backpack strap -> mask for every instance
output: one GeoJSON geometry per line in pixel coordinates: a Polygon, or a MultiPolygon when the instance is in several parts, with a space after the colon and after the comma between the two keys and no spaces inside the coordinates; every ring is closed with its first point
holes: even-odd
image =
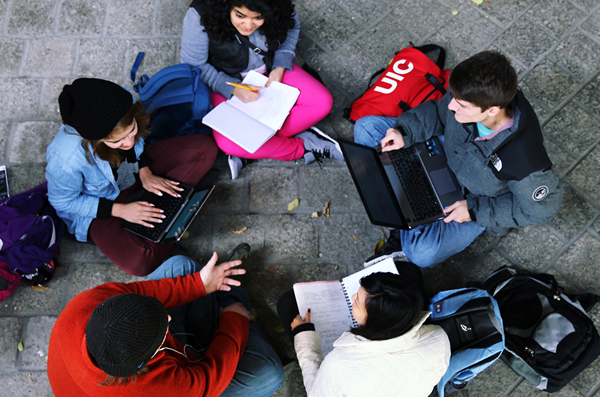
{"type": "MultiPolygon", "coordinates": [[[[141,83],[136,84],[135,81],[137,72],[144,56],[146,54],[143,52],[139,52],[137,55],[136,60],[135,60],[130,73],[131,79],[133,83],[135,92],[139,92],[139,87],[137,86],[141,83]]],[[[140,81],[140,83],[144,76],[146,76],[146,81],[148,76],[144,75],[140,81]]]]}
{"type": "Polygon", "coordinates": [[[411,41],[410,44],[416,49],[424,53],[425,54],[436,51],[439,51],[438,57],[436,62],[435,62],[437,66],[441,69],[443,69],[445,64],[446,56],[446,52],[444,48],[438,45],[434,44],[428,44],[421,46],[414,46],[411,41]]]}

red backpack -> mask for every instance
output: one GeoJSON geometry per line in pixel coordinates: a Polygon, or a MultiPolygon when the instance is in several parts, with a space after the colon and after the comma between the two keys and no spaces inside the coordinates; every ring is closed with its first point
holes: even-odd
{"type": "Polygon", "coordinates": [[[432,44],[417,47],[411,46],[400,50],[385,70],[376,72],[371,79],[381,73],[376,82],[358,99],[352,103],[351,108],[347,108],[345,114],[352,123],[365,116],[372,115],[395,117],[412,108],[428,100],[441,98],[446,92],[450,72],[443,69],[445,61],[445,51],[442,47],[432,44]],[[437,62],[433,62],[425,53],[439,51],[437,62]]]}

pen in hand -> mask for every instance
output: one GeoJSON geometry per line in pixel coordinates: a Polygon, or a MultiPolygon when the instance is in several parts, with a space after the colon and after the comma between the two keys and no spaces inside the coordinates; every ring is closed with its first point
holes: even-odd
{"type": "Polygon", "coordinates": [[[226,81],[226,84],[236,87],[237,87],[248,90],[254,92],[258,93],[259,91],[255,89],[249,87],[241,84],[229,82],[226,81]]]}

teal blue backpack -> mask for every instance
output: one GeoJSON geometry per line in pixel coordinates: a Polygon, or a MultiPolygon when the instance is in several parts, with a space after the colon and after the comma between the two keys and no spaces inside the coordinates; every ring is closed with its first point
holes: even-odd
{"type": "Polygon", "coordinates": [[[448,335],[451,346],[451,355],[449,367],[437,386],[439,397],[444,397],[444,395],[463,388],[479,373],[494,363],[502,354],[505,344],[505,340],[502,320],[497,302],[487,291],[475,288],[465,288],[440,292],[432,298],[429,309],[432,313],[430,323],[441,326],[448,335]]]}
{"type": "Polygon", "coordinates": [[[149,143],[177,136],[199,134],[210,135],[212,131],[202,123],[202,119],[212,108],[210,100],[210,89],[200,80],[201,70],[188,64],[179,64],[168,67],[160,71],[150,78],[144,74],[136,84],[136,74],[145,53],[139,52],[131,71],[131,78],[134,84],[134,90],[139,94],[139,98],[143,103],[144,108],[152,117],[150,128],[151,134],[145,141],[149,143]]]}

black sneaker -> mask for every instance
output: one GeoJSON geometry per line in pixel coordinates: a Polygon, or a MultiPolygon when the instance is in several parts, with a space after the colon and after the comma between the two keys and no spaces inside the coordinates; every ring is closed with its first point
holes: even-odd
{"type": "Polygon", "coordinates": [[[251,249],[250,245],[246,243],[242,243],[238,245],[228,254],[228,255],[224,261],[225,262],[227,262],[237,260],[243,260],[249,253],[251,249]]]}

